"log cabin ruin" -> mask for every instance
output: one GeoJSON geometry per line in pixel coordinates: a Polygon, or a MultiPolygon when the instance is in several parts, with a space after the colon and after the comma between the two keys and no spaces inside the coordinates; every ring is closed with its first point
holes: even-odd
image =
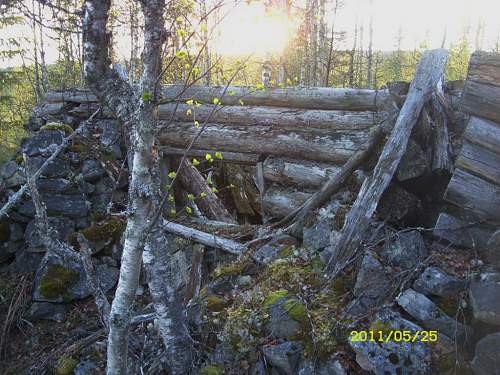
{"type": "MultiPolygon", "coordinates": [[[[193,372],[203,374],[342,374],[373,373],[377,374],[454,373],[492,374],[498,372],[500,339],[500,55],[482,52],[473,54],[466,82],[442,82],[447,51],[437,50],[423,56],[412,83],[395,82],[380,90],[300,87],[254,89],[249,87],[162,86],[157,149],[166,203],[160,228],[171,235],[178,273],[175,287],[181,292],[199,354],[193,372]],[[375,332],[385,338],[389,332],[439,332],[439,345],[430,345],[422,340],[352,340],[351,332],[375,332]]],[[[117,283],[122,231],[125,227],[130,156],[127,151],[129,141],[112,112],[88,90],[50,91],[27,124],[30,135],[23,141],[16,157],[2,166],[0,185],[1,263],[4,271],[14,274],[35,273],[25,319],[62,321],[74,302],[111,290],[117,283]],[[47,250],[36,227],[36,201],[28,193],[26,170],[31,168],[54,235],[78,254],[89,244],[90,267],[72,253],[63,261],[47,250]],[[89,268],[100,286],[91,286],[89,268]]],[[[26,364],[32,373],[45,373],[55,364],[54,356],[88,359],[88,350],[98,339],[90,335],[82,346],[59,348],[43,355],[45,360],[26,364]]],[[[138,331],[155,317],[146,303],[137,312],[132,331],[138,331]]],[[[149,348],[145,353],[157,374],[164,365],[149,348]]],[[[143,274],[141,297],[148,282],[143,274]]],[[[140,341],[146,347],[148,338],[142,334],[140,341]]]]}

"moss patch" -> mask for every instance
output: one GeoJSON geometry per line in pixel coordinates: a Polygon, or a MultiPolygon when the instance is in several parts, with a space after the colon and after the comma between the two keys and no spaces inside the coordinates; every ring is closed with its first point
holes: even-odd
{"type": "Polygon", "coordinates": [[[15,159],[15,162],[19,165],[21,165],[23,161],[23,156],[21,155],[17,155],[15,159]]]}
{"type": "Polygon", "coordinates": [[[219,366],[215,365],[210,365],[205,367],[200,370],[199,375],[223,375],[223,371],[222,370],[219,366]]]}
{"type": "Polygon", "coordinates": [[[81,232],[85,237],[88,240],[92,242],[105,242],[111,239],[115,242],[119,241],[126,227],[126,222],[116,219],[111,219],[99,224],[95,224],[81,231],[81,232]]]}
{"type": "Polygon", "coordinates": [[[69,135],[73,133],[73,128],[69,125],[61,123],[48,123],[40,128],[41,131],[48,130],[59,130],[63,131],[66,135],[69,135]]]}
{"type": "Polygon", "coordinates": [[[50,265],[40,281],[39,291],[42,296],[46,298],[53,299],[60,297],[64,300],[68,300],[68,291],[72,286],[76,284],[79,278],[79,273],[75,270],[69,269],[59,265],[50,265]]]}
{"type": "Polygon", "coordinates": [[[75,359],[71,357],[63,357],[59,362],[55,370],[55,374],[58,375],[69,375],[73,374],[74,370],[78,363],[79,362],[75,359]]]}
{"type": "Polygon", "coordinates": [[[287,297],[289,293],[287,290],[280,290],[269,293],[265,299],[263,305],[265,309],[268,309],[278,301],[283,298],[287,297]]]}
{"type": "Polygon", "coordinates": [[[84,153],[89,151],[89,147],[87,145],[83,144],[75,144],[68,147],[69,152],[70,151],[76,153],[84,153]]]}
{"type": "Polygon", "coordinates": [[[228,306],[228,302],[222,297],[217,295],[211,295],[207,297],[206,301],[207,309],[214,312],[219,312],[223,310],[224,310],[224,308],[228,306]]]}
{"type": "Polygon", "coordinates": [[[227,266],[222,266],[218,267],[214,270],[212,274],[212,278],[215,279],[224,276],[239,276],[247,274],[248,272],[254,265],[253,261],[248,258],[244,258],[227,266]]]}
{"type": "Polygon", "coordinates": [[[10,227],[8,222],[6,221],[1,221],[0,219],[0,243],[3,243],[8,241],[10,237],[10,227]]]}

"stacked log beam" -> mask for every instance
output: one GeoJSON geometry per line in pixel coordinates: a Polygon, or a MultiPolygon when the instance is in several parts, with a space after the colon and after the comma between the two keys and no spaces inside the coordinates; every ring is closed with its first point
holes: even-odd
{"type": "Polygon", "coordinates": [[[464,134],[464,143],[456,162],[456,168],[445,194],[445,199],[450,202],[473,213],[484,220],[496,223],[500,222],[500,162],[500,54],[481,52],[475,52],[471,59],[463,96],[462,105],[463,111],[469,113],[471,117],[464,134]]]}

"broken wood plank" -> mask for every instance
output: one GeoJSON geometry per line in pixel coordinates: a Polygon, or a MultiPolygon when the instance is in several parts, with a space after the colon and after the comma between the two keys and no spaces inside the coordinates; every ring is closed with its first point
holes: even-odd
{"type": "Polygon", "coordinates": [[[379,200],[392,179],[398,167],[400,161],[406,149],[407,143],[413,128],[417,121],[424,105],[428,100],[435,89],[443,80],[445,66],[448,59],[448,52],[443,49],[427,51],[418,64],[407,96],[396,122],[379,158],[372,175],[366,179],[362,186],[355,202],[345,220],[342,233],[327,267],[327,272],[331,278],[337,276],[357,253],[363,241],[371,218],[377,207],[379,200]]]}
{"type": "Polygon", "coordinates": [[[500,155],[485,148],[469,142],[465,142],[460,152],[460,154],[456,162],[456,166],[486,180],[500,187],[500,155]]]}
{"type": "MultiPolygon", "coordinates": [[[[368,136],[367,131],[344,131],[326,132],[317,130],[304,132],[287,130],[264,126],[235,126],[224,124],[215,124],[209,123],[192,147],[199,149],[206,149],[224,152],[226,151],[270,155],[277,155],[317,161],[326,161],[332,163],[343,163],[356,151],[362,147],[368,136]]],[[[191,140],[198,133],[198,129],[191,123],[173,123],[168,126],[164,126],[158,138],[161,145],[177,148],[184,148],[188,146],[191,140]]]]}
{"type": "Polygon", "coordinates": [[[477,51],[472,54],[469,62],[469,66],[467,80],[471,80],[477,82],[491,85],[500,86],[500,54],[496,53],[491,53],[483,51],[477,51]]]}
{"type": "Polygon", "coordinates": [[[283,185],[294,185],[300,187],[316,187],[320,186],[330,178],[341,170],[341,166],[315,162],[309,162],[295,159],[274,157],[272,156],[266,159],[263,164],[263,171],[265,179],[283,185]]]}
{"type": "Polygon", "coordinates": [[[213,234],[200,231],[196,229],[190,228],[174,222],[163,220],[161,228],[168,233],[173,234],[188,239],[206,246],[218,249],[237,255],[242,254],[246,249],[245,245],[213,234]]]}
{"type": "Polygon", "coordinates": [[[477,81],[468,80],[466,82],[462,100],[462,110],[467,113],[494,121],[500,124],[500,86],[496,86],[475,82],[477,81]]]}
{"type": "Polygon", "coordinates": [[[464,138],[468,141],[498,154],[500,154],[500,124],[480,117],[471,116],[470,120],[464,133],[464,138]]]}
{"type": "Polygon", "coordinates": [[[456,167],[456,169],[444,195],[444,199],[463,208],[468,209],[485,219],[496,222],[500,221],[500,191],[500,187],[490,183],[485,180],[456,167]]]}
{"type": "Polygon", "coordinates": [[[190,99],[212,104],[214,98],[219,98],[222,105],[240,105],[240,98],[246,105],[257,106],[289,107],[298,108],[332,110],[367,111],[377,111],[379,107],[383,106],[384,101],[388,96],[387,90],[351,89],[340,88],[312,87],[267,88],[263,90],[258,90],[252,87],[234,86],[220,86],[191,86],[181,95],[185,88],[181,85],[166,85],[161,88],[160,98],[165,101],[171,101],[179,99],[183,102],[190,99]],[[221,96],[226,89],[226,96],[221,96]]]}
{"type": "MultiPolygon", "coordinates": [[[[261,157],[257,154],[245,153],[232,152],[226,151],[221,153],[223,158],[222,160],[226,162],[249,165],[254,165],[258,163],[261,157]]],[[[187,150],[180,148],[176,148],[165,146],[161,146],[160,149],[165,155],[171,155],[182,156],[187,150]]],[[[213,153],[213,150],[208,150],[190,149],[187,154],[188,156],[197,158],[201,159],[205,159],[206,153],[213,153]]]]}
{"type": "Polygon", "coordinates": [[[275,126],[286,129],[307,129],[312,128],[334,130],[347,130],[352,129],[357,130],[368,129],[379,122],[379,116],[376,112],[370,111],[365,112],[347,111],[315,110],[292,108],[283,108],[264,106],[219,106],[213,114],[213,105],[202,105],[198,106],[183,104],[168,103],[158,106],[160,119],[181,122],[187,122],[196,120],[202,123],[210,116],[210,122],[219,123],[228,123],[236,125],[256,126],[254,125],[275,126]]]}

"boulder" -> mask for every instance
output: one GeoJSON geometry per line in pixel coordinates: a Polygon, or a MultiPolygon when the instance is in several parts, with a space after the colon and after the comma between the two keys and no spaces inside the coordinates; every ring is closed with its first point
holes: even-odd
{"type": "Polygon", "coordinates": [[[303,245],[312,248],[316,250],[321,250],[330,245],[330,234],[333,230],[331,220],[325,219],[316,221],[311,227],[304,228],[303,233],[303,245]]]}
{"type": "Polygon", "coordinates": [[[500,280],[491,279],[487,280],[476,279],[471,282],[469,296],[474,318],[479,321],[489,324],[500,326],[500,280]]]}
{"type": "MultiPolygon", "coordinates": [[[[59,217],[49,217],[48,222],[49,226],[54,230],[59,240],[66,242],[70,234],[74,232],[74,228],[75,226],[74,222],[70,219],[59,217]]],[[[42,240],[38,232],[38,229],[36,224],[36,220],[32,220],[27,226],[24,236],[27,246],[27,250],[31,252],[45,252],[47,248],[45,248],[42,240]]]]}
{"type": "MultiPolygon", "coordinates": [[[[356,354],[356,361],[361,368],[377,375],[396,374],[406,375],[415,374],[426,374],[430,373],[431,365],[431,351],[429,346],[419,340],[412,342],[397,342],[393,340],[386,341],[355,341],[349,340],[349,345],[356,354]]],[[[423,329],[419,326],[403,318],[396,312],[389,310],[383,310],[375,316],[375,321],[398,330],[408,330],[414,333],[423,329]]]]}
{"type": "Polygon", "coordinates": [[[414,291],[428,295],[433,295],[446,298],[455,297],[465,288],[465,280],[459,278],[448,274],[436,267],[427,267],[417,280],[414,283],[414,291]]]}
{"type": "Polygon", "coordinates": [[[474,375],[496,375],[500,374],[500,331],[486,336],[477,342],[475,349],[475,355],[471,364],[474,375]]]}
{"type": "MultiPolygon", "coordinates": [[[[66,195],[60,194],[42,194],[42,199],[46,206],[49,215],[54,216],[62,215],[63,216],[67,216],[73,218],[77,218],[86,217],[88,214],[88,204],[82,195],[76,194],[70,194],[66,195]]],[[[35,215],[35,208],[31,200],[27,200],[20,204],[17,210],[20,215],[33,218],[35,215]]]]}
{"type": "Polygon", "coordinates": [[[22,274],[36,271],[38,268],[43,258],[43,253],[33,253],[29,252],[24,249],[19,250],[21,251],[16,252],[15,256],[15,260],[10,264],[8,269],[10,273],[18,274],[22,274]]]}
{"type": "Polygon", "coordinates": [[[291,317],[289,313],[289,308],[298,301],[288,299],[286,296],[278,300],[271,305],[268,310],[269,314],[269,320],[266,325],[266,329],[272,337],[279,338],[289,338],[297,334],[301,330],[302,324],[299,317],[296,316],[297,320],[291,317]]]}
{"type": "Polygon", "coordinates": [[[427,249],[422,236],[419,231],[415,230],[398,233],[386,242],[381,255],[392,264],[406,270],[415,268],[420,262],[424,260],[427,255],[427,249]]]}
{"type": "MultiPolygon", "coordinates": [[[[68,162],[60,159],[56,158],[49,163],[41,175],[48,178],[59,178],[66,177],[71,171],[70,166],[68,162]]],[[[33,157],[29,159],[29,164],[33,171],[37,171],[43,164],[48,159],[43,157],[33,157]]]]}
{"type": "Polygon", "coordinates": [[[252,258],[256,261],[260,263],[267,264],[273,260],[281,254],[279,253],[295,246],[298,245],[298,241],[293,237],[286,235],[281,235],[271,241],[258,249],[252,254],[252,258]]]}
{"type": "Polygon", "coordinates": [[[97,160],[85,160],[82,167],[82,172],[81,172],[84,179],[84,180],[92,182],[98,180],[107,174],[101,165],[97,160]]]}
{"type": "Polygon", "coordinates": [[[8,161],[1,166],[0,171],[0,178],[4,179],[5,180],[9,178],[14,175],[14,173],[18,170],[19,166],[15,161],[11,160],[12,161],[8,161]]]}
{"type": "Polygon", "coordinates": [[[347,372],[339,360],[334,359],[330,359],[323,363],[315,363],[310,360],[306,360],[301,362],[298,369],[297,374],[300,375],[347,375],[347,372]]]}
{"type": "Polygon", "coordinates": [[[63,193],[70,189],[71,183],[68,179],[58,178],[56,179],[39,179],[37,183],[39,191],[43,193],[63,193]]]}
{"type": "Polygon", "coordinates": [[[435,228],[433,232],[434,236],[443,239],[456,246],[467,248],[477,248],[482,249],[485,247],[487,240],[491,234],[491,231],[486,228],[478,226],[471,226],[468,222],[452,215],[447,213],[440,213],[435,225],[435,228]]]}
{"type": "Polygon", "coordinates": [[[428,330],[435,330],[452,338],[456,338],[462,343],[467,337],[471,337],[473,332],[471,328],[446,315],[440,308],[424,295],[416,292],[412,289],[408,289],[397,297],[396,301],[407,313],[417,320],[428,330]]]}
{"type": "Polygon", "coordinates": [[[20,224],[16,223],[10,223],[9,227],[10,231],[10,241],[14,241],[14,242],[22,240],[24,236],[24,232],[23,229],[20,224]]]}
{"type": "Polygon", "coordinates": [[[64,317],[66,310],[65,304],[57,304],[46,302],[34,302],[31,306],[28,313],[28,317],[32,320],[40,320],[42,319],[47,320],[51,320],[56,322],[60,322],[64,321],[64,317]]]}
{"type": "Polygon", "coordinates": [[[270,365],[278,370],[279,374],[288,375],[292,375],[294,374],[301,357],[302,351],[302,346],[299,342],[287,341],[280,344],[264,347],[262,351],[267,361],[270,365]]]}
{"type": "Polygon", "coordinates": [[[25,153],[29,156],[41,155],[41,154],[45,153],[47,148],[53,144],[57,145],[61,144],[64,138],[64,132],[60,130],[43,130],[26,139],[21,145],[21,153],[25,153]]]}

